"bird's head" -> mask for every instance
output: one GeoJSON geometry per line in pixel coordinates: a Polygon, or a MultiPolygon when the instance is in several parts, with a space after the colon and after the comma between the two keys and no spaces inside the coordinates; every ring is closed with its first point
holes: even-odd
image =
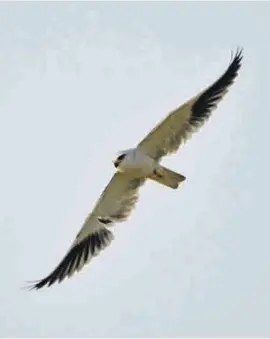
{"type": "Polygon", "coordinates": [[[124,152],[119,152],[116,157],[113,161],[113,163],[116,169],[117,168],[118,168],[121,162],[123,161],[127,154],[124,152]]]}

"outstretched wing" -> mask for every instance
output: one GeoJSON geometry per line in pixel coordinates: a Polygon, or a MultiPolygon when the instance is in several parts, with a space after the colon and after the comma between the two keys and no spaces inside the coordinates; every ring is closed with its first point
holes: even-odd
{"type": "Polygon", "coordinates": [[[160,123],[139,143],[138,148],[152,157],[157,160],[166,155],[177,151],[181,144],[187,140],[191,135],[201,127],[210,116],[212,112],[228,91],[228,89],[235,79],[241,66],[242,56],[242,50],[238,50],[236,54],[225,72],[219,79],[205,90],[200,93],[172,112],[160,123]]]}
{"type": "Polygon", "coordinates": [[[123,173],[116,172],[104,190],[93,211],[87,218],[66,255],[57,267],[46,277],[36,282],[30,289],[39,289],[45,286],[49,286],[57,281],[60,282],[67,277],[71,277],[75,271],[79,271],[82,267],[90,261],[92,257],[98,255],[100,251],[109,245],[113,238],[113,233],[106,227],[111,225],[115,222],[121,222],[126,220],[135,206],[138,199],[138,188],[143,185],[145,179],[134,179],[123,173]]]}

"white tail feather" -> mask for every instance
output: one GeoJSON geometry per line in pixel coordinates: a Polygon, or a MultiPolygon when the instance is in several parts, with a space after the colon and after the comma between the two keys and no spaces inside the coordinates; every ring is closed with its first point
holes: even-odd
{"type": "Polygon", "coordinates": [[[161,166],[148,178],[150,179],[160,183],[161,184],[174,189],[177,189],[180,183],[184,181],[186,179],[185,176],[182,175],[167,168],[161,166]]]}

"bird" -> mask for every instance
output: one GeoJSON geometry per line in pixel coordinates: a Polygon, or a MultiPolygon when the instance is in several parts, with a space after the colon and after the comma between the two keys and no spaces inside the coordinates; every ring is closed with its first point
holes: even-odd
{"type": "Polygon", "coordinates": [[[101,194],[91,213],[87,217],[78,233],[63,259],[53,271],[44,278],[36,281],[29,288],[38,290],[60,282],[78,272],[94,257],[107,247],[108,247],[114,238],[111,228],[115,223],[127,221],[139,198],[139,190],[148,179],[171,189],[176,189],[187,179],[184,175],[162,166],[161,161],[163,157],[177,152],[180,146],[186,142],[210,117],[219,102],[223,99],[229,88],[234,82],[242,65],[243,49],[238,47],[236,52],[231,56],[231,60],[225,71],[217,80],[171,112],[157,125],[133,148],[117,152],[113,160],[115,171],[110,181],[101,194]]]}

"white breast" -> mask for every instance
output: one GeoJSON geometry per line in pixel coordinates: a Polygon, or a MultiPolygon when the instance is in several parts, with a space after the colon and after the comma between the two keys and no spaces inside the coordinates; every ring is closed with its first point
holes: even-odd
{"type": "Polygon", "coordinates": [[[147,177],[149,175],[153,172],[156,166],[156,161],[147,155],[140,151],[136,149],[133,149],[128,151],[126,156],[119,166],[119,170],[124,172],[128,172],[133,174],[137,176],[147,177]]]}

